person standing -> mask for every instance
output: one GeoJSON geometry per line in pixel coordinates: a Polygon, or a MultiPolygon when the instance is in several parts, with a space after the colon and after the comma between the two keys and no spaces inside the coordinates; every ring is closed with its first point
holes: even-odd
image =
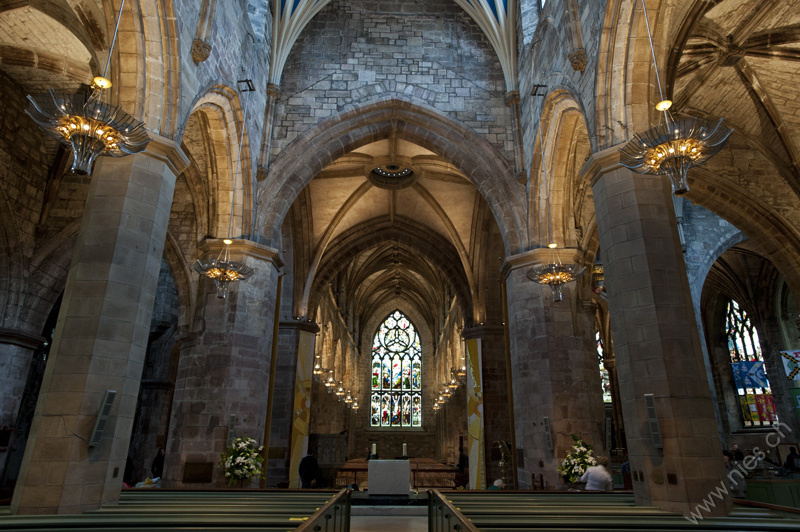
{"type": "Polygon", "coordinates": [[[151,466],[152,479],[159,478],[162,476],[163,472],[165,453],[165,448],[160,448],[151,466]]]}
{"type": "Polygon", "coordinates": [[[318,463],[315,457],[309,452],[300,462],[298,470],[301,481],[301,489],[308,489],[314,487],[313,483],[318,480],[319,474],[320,472],[318,463]]]}
{"type": "Polygon", "coordinates": [[[607,468],[609,462],[606,457],[602,456],[597,459],[598,464],[594,466],[590,466],[579,480],[586,483],[585,489],[588,491],[609,491],[613,489],[612,477],[607,468]]]}

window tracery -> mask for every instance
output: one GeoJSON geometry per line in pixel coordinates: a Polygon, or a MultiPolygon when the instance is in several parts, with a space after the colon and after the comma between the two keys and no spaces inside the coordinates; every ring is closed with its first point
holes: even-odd
{"type": "Polygon", "coordinates": [[[421,427],[422,410],[421,403],[422,364],[419,337],[413,325],[402,312],[397,309],[384,320],[374,338],[372,352],[371,375],[371,419],[370,423],[372,427],[421,427]]]}

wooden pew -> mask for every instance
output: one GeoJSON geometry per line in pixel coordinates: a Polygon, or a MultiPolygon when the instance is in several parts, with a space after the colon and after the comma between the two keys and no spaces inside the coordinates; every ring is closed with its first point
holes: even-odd
{"type": "Polygon", "coordinates": [[[84,530],[108,530],[153,532],[210,531],[255,532],[291,531],[307,522],[326,522],[337,525],[327,531],[346,532],[349,528],[349,489],[340,492],[326,491],[288,492],[284,491],[232,491],[228,492],[178,491],[152,489],[145,493],[125,491],[122,495],[119,504],[107,505],[100,509],[77,515],[48,515],[0,516],[0,531],[58,530],[64,532],[84,530]]]}

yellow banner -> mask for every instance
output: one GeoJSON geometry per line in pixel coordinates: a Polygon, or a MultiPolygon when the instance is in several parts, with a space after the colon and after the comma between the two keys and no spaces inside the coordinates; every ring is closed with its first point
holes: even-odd
{"type": "Polygon", "coordinates": [[[308,442],[313,371],[315,333],[306,331],[299,331],[299,337],[297,359],[297,367],[295,385],[295,393],[293,407],[293,417],[291,442],[290,473],[290,488],[299,489],[301,485],[298,469],[300,462],[307,452],[308,442]]]}
{"type": "Polygon", "coordinates": [[[467,380],[467,406],[469,471],[470,489],[486,489],[483,406],[482,379],[481,343],[479,339],[468,339],[466,343],[466,358],[468,371],[467,380]]]}

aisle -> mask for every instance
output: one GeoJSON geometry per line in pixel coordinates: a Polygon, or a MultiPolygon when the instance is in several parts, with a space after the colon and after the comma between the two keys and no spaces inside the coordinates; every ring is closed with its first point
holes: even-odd
{"type": "Polygon", "coordinates": [[[427,517],[421,516],[388,515],[386,516],[351,516],[350,532],[427,532],[427,517]]]}

